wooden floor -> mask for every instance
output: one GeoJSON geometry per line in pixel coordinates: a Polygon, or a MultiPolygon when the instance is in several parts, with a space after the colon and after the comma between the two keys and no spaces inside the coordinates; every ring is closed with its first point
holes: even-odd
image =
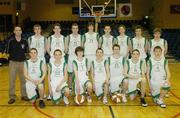
{"type": "Polygon", "coordinates": [[[112,103],[110,99],[108,105],[103,105],[101,101],[97,101],[96,97],[94,95],[93,100],[94,100],[92,104],[90,104],[84,103],[84,104],[80,106],[76,106],[72,99],[71,98],[71,102],[69,106],[64,106],[62,100],[60,104],[61,105],[54,106],[50,101],[46,101],[46,107],[45,109],[41,109],[37,108],[38,104],[33,106],[31,103],[22,101],[20,99],[19,82],[17,78],[16,85],[16,94],[18,97],[15,104],[11,105],[7,105],[8,97],[8,78],[9,80],[8,73],[8,67],[0,67],[0,118],[176,118],[180,117],[180,63],[171,63],[170,65],[171,75],[172,73],[171,83],[172,87],[170,92],[169,93],[169,98],[166,98],[165,101],[167,104],[167,108],[163,109],[158,106],[152,102],[151,97],[147,96],[146,99],[149,105],[149,106],[145,108],[140,106],[139,101],[139,97],[134,101],[129,101],[125,104],[121,103],[117,105],[113,103],[112,103]]]}

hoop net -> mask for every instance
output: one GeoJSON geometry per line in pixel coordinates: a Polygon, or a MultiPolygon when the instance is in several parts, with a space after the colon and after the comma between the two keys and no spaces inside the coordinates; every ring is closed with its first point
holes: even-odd
{"type": "Polygon", "coordinates": [[[92,14],[95,16],[95,21],[96,23],[100,23],[101,21],[101,16],[103,16],[103,12],[101,11],[96,11],[92,14]]]}

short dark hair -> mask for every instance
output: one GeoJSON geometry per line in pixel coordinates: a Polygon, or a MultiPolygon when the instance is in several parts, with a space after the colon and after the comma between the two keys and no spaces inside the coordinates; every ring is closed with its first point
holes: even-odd
{"type": "Polygon", "coordinates": [[[162,48],[159,46],[155,46],[157,47],[154,47],[153,51],[157,50],[155,49],[160,49],[162,52],[162,48]]]}
{"type": "Polygon", "coordinates": [[[72,26],[73,28],[73,26],[77,26],[78,28],[78,24],[77,23],[73,23],[72,26]]]}
{"type": "Polygon", "coordinates": [[[77,57],[77,52],[83,52],[84,54],[84,48],[80,46],[78,46],[77,48],[76,46],[75,53],[77,57]]]}
{"type": "Polygon", "coordinates": [[[133,51],[132,49],[132,53],[137,52],[140,54],[140,51],[138,49],[134,49],[133,51]]]}
{"type": "Polygon", "coordinates": [[[60,52],[62,55],[62,51],[59,49],[55,49],[57,50],[54,50],[53,54],[54,56],[56,52],[60,52]]]}
{"type": "Polygon", "coordinates": [[[37,49],[35,48],[30,48],[29,51],[30,52],[33,50],[37,52],[38,53],[37,49]]]}
{"type": "Polygon", "coordinates": [[[98,48],[96,51],[96,54],[98,50],[100,50],[104,53],[103,49],[102,48],[98,48]]]}
{"type": "Polygon", "coordinates": [[[153,33],[159,32],[161,35],[162,31],[160,28],[155,28],[153,31],[153,33]]]}
{"type": "Polygon", "coordinates": [[[117,47],[120,49],[120,45],[116,44],[114,44],[112,48],[113,50],[116,46],[117,47]]]}
{"type": "Polygon", "coordinates": [[[125,25],[121,24],[121,26],[120,24],[118,28],[123,27],[125,29],[126,29],[125,25]]]}
{"type": "Polygon", "coordinates": [[[88,22],[88,27],[91,26],[95,27],[94,26],[94,22],[88,22]]]}
{"type": "Polygon", "coordinates": [[[61,30],[61,26],[60,23],[56,23],[53,25],[53,29],[56,27],[54,26],[58,26],[61,30]]]}
{"type": "Polygon", "coordinates": [[[37,24],[36,23],[33,27],[33,28],[37,27],[41,28],[41,25],[37,24]]]}
{"type": "Polygon", "coordinates": [[[136,25],[135,28],[136,29],[134,30],[139,29],[143,30],[143,27],[140,25],[136,25]]]}

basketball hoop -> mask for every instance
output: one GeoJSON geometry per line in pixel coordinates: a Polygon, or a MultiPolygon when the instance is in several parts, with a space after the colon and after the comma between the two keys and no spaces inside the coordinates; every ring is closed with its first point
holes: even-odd
{"type": "Polygon", "coordinates": [[[96,11],[92,14],[95,16],[95,22],[97,23],[101,23],[101,16],[103,16],[103,12],[101,11],[96,11]]]}

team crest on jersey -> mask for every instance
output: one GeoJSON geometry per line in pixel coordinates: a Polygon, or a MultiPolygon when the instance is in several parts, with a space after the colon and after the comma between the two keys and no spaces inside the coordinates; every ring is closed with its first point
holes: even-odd
{"type": "Polygon", "coordinates": [[[24,49],[25,45],[23,44],[21,44],[22,49],[24,49]]]}

